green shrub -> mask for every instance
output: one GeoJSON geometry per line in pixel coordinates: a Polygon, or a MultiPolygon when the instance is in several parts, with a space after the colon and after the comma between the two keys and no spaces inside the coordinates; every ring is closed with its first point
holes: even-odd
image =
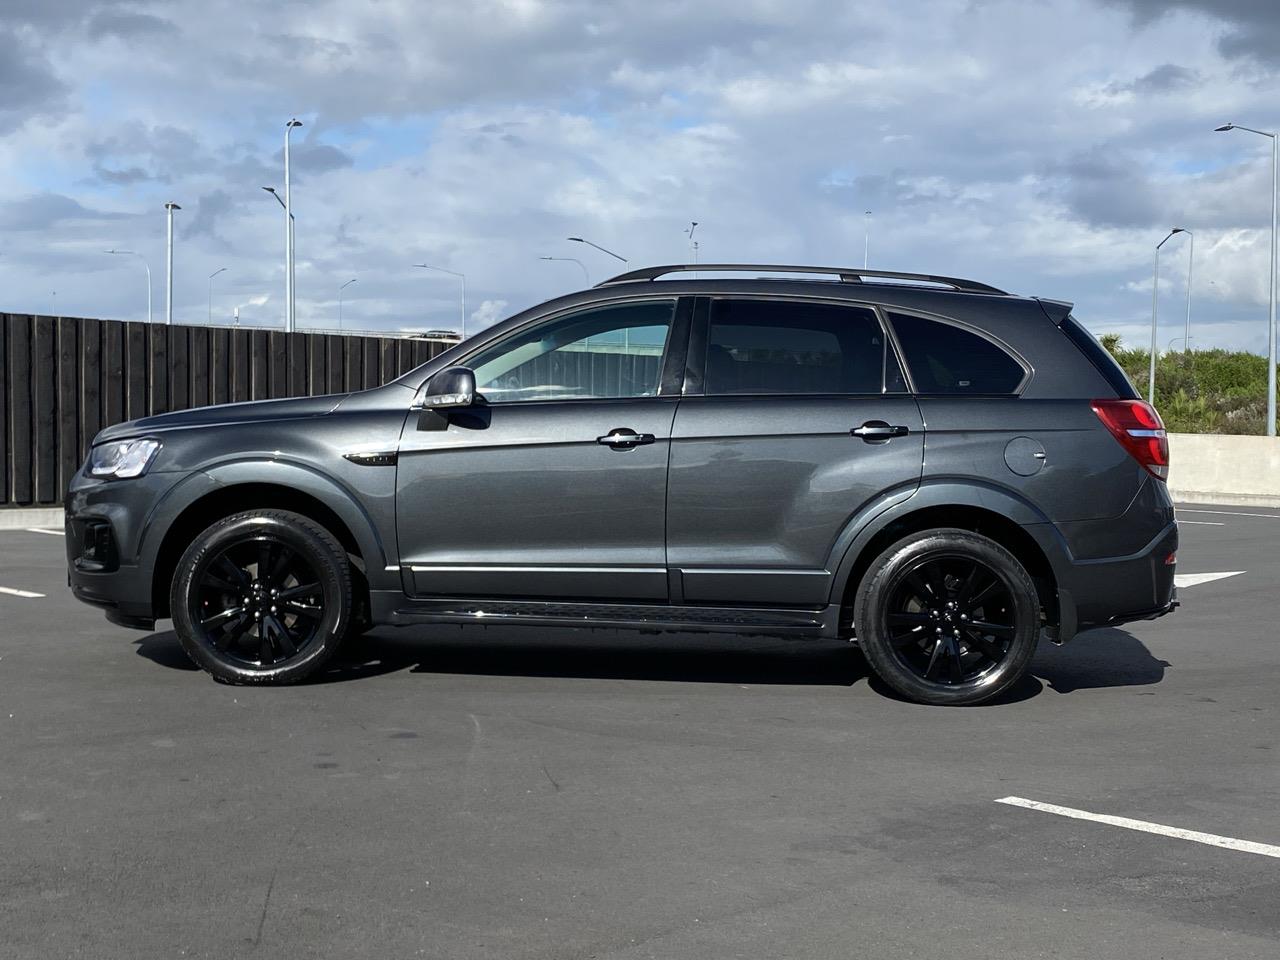
{"type": "MultiPolygon", "coordinates": [[[[1170,431],[1189,433],[1262,434],[1265,428],[1267,364],[1265,358],[1245,352],[1215,349],[1165,353],[1157,357],[1156,384],[1156,406],[1170,431]]],[[[1106,334],[1099,339],[1121,365],[1141,394],[1146,397],[1149,374],[1149,351],[1123,348],[1118,334],[1106,334]]]]}

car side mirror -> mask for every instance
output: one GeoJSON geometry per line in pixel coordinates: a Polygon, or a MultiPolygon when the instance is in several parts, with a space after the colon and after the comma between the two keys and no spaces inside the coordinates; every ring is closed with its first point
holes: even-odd
{"type": "Polygon", "coordinates": [[[411,408],[421,410],[444,410],[470,407],[476,403],[476,385],[474,372],[465,366],[453,366],[440,371],[431,377],[419,390],[411,408]]]}

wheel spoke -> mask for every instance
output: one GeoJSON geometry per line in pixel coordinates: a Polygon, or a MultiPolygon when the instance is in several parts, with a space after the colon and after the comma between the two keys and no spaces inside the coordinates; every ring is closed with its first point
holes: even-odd
{"type": "Polygon", "coordinates": [[[974,620],[969,622],[969,627],[984,634],[994,635],[1003,639],[1013,639],[1015,632],[1014,627],[1000,624],[983,621],[974,620]]]}
{"type": "Polygon", "coordinates": [[[208,618],[202,620],[200,624],[203,628],[208,629],[221,625],[231,618],[242,615],[244,609],[240,606],[234,606],[226,609],[208,618]]]}
{"type": "Polygon", "coordinates": [[[309,583],[288,588],[279,592],[277,599],[284,601],[292,600],[297,597],[321,592],[319,583],[309,583]]]}
{"type": "Polygon", "coordinates": [[[234,642],[238,640],[246,633],[251,620],[247,612],[242,611],[236,620],[226,625],[225,629],[214,637],[214,644],[219,651],[226,652],[234,642]]]}
{"type": "Polygon", "coordinates": [[[998,644],[994,644],[985,636],[973,630],[966,630],[966,639],[985,656],[994,662],[999,662],[1003,656],[1003,651],[998,644]]]}
{"type": "Polygon", "coordinates": [[[277,544],[272,540],[264,538],[259,544],[256,578],[261,584],[268,581],[268,571],[272,570],[277,544]]]}
{"type": "Polygon", "coordinates": [[[291,564],[294,556],[293,552],[289,548],[282,545],[277,545],[278,555],[266,578],[267,582],[274,584],[280,582],[291,564]]]}
{"type": "Polygon", "coordinates": [[[938,637],[935,641],[932,653],[923,675],[925,679],[929,679],[933,671],[939,660],[944,644],[942,639],[938,637]]]}
{"type": "Polygon", "coordinates": [[[936,599],[937,603],[945,603],[949,595],[946,588],[944,576],[938,563],[934,562],[927,565],[929,572],[927,581],[936,599]]]}
{"type": "Polygon", "coordinates": [[[967,606],[970,612],[981,607],[983,603],[1004,588],[1001,582],[998,578],[993,578],[992,582],[968,599],[967,606]]]}
{"type": "Polygon", "coordinates": [[[319,620],[323,615],[323,608],[319,606],[303,604],[297,601],[286,601],[284,605],[287,611],[312,620],[319,620]]]}
{"type": "Polygon", "coordinates": [[[953,639],[946,642],[951,654],[951,671],[953,681],[958,682],[962,680],[964,675],[964,667],[960,651],[960,646],[958,640],[953,639]]]}
{"type": "Polygon", "coordinates": [[[956,597],[957,605],[963,608],[969,603],[978,575],[979,569],[977,564],[972,564],[966,577],[958,591],[956,597]]]}
{"type": "Polygon", "coordinates": [[[906,580],[915,594],[915,598],[923,605],[927,607],[936,605],[938,599],[931,588],[920,575],[918,569],[908,573],[906,580]]]}
{"type": "Polygon", "coordinates": [[[247,588],[250,584],[250,580],[244,571],[230,560],[228,556],[224,553],[216,562],[215,566],[226,572],[229,576],[231,582],[235,584],[236,588],[247,588]]]}
{"type": "Polygon", "coordinates": [[[286,658],[297,653],[297,646],[285,625],[275,615],[269,615],[264,618],[264,622],[270,625],[274,640],[278,643],[282,653],[286,658]]]}
{"type": "Polygon", "coordinates": [[[912,626],[928,624],[931,619],[929,615],[924,613],[898,612],[888,614],[886,618],[887,622],[891,625],[903,626],[908,625],[912,626]]]}

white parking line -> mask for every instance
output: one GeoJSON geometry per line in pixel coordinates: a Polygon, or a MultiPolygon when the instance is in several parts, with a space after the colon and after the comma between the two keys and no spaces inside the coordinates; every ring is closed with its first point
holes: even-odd
{"type": "Polygon", "coordinates": [[[1215,572],[1192,574],[1175,574],[1175,585],[1179,589],[1224,579],[1242,574],[1247,571],[1228,571],[1226,572],[1215,572]]]}
{"type": "Polygon", "coordinates": [[[995,802],[1087,821],[1091,821],[1143,832],[1201,843],[1242,852],[1248,852],[1280,859],[1280,846],[1198,832],[1151,822],[1107,815],[1011,796],[995,800],[995,802]]]}
{"type": "Polygon", "coordinates": [[[1272,519],[1280,519],[1280,514],[1270,514],[1246,513],[1231,511],[1209,510],[1178,508],[1175,513],[1189,513],[1219,515],[1246,517],[1256,517],[1272,519]]]}
{"type": "Polygon", "coordinates": [[[26,532],[29,532],[54,536],[65,536],[65,531],[50,529],[35,527],[37,528],[26,528],[26,532]]]}
{"type": "Polygon", "coordinates": [[[0,594],[4,594],[24,598],[44,598],[46,595],[39,593],[12,588],[4,587],[0,586],[0,594]]]}
{"type": "Polygon", "coordinates": [[[1210,525],[1221,526],[1226,525],[1222,522],[1187,520],[1179,519],[1176,521],[1180,524],[1210,525]]]}

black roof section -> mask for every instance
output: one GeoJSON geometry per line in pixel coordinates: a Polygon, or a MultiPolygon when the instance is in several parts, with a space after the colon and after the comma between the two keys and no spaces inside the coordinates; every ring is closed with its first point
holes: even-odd
{"type": "Polygon", "coordinates": [[[655,266],[629,271],[597,284],[598,287],[637,281],[652,281],[672,273],[701,272],[758,272],[833,275],[844,283],[862,283],[866,279],[903,281],[935,284],[948,287],[953,291],[1008,296],[1006,291],[972,280],[937,275],[843,267],[825,267],[806,265],[732,264],[683,264],[655,266]]]}

